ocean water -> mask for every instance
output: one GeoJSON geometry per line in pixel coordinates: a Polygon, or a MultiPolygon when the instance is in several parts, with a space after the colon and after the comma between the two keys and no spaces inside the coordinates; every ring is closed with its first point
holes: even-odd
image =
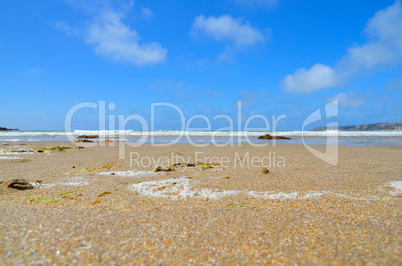
{"type": "Polygon", "coordinates": [[[199,144],[206,143],[236,143],[245,142],[260,143],[275,142],[272,140],[258,140],[259,136],[267,134],[291,137],[291,140],[275,140],[276,143],[294,144],[325,145],[330,140],[328,144],[351,145],[357,146],[378,145],[389,145],[402,146],[402,131],[297,131],[276,131],[278,132],[260,131],[177,131],[173,130],[143,131],[128,130],[122,131],[115,130],[111,131],[85,130],[75,130],[71,132],[59,131],[26,131],[0,131],[0,141],[7,142],[12,141],[16,142],[41,141],[69,141],[81,135],[100,135],[99,142],[108,139],[116,141],[126,142],[153,143],[162,143],[166,144],[173,143],[195,143],[199,144]],[[337,142],[335,137],[338,136],[337,142]]]}

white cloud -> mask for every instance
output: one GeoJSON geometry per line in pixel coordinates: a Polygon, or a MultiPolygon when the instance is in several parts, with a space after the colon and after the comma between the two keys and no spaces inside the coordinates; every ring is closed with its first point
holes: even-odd
{"type": "Polygon", "coordinates": [[[95,52],[97,54],[111,59],[117,61],[129,62],[138,65],[143,65],[159,63],[165,60],[168,51],[162,47],[160,43],[155,42],[143,44],[138,43],[140,38],[135,30],[126,25],[122,21],[122,14],[115,12],[112,10],[105,10],[97,21],[89,26],[86,36],[86,42],[94,46],[95,52]]]}
{"type": "Polygon", "coordinates": [[[308,70],[304,68],[299,69],[292,75],[287,75],[282,81],[282,85],[285,90],[289,92],[307,93],[322,89],[333,87],[337,85],[337,78],[334,70],[330,67],[326,65],[320,64],[316,64],[308,70]]]}
{"type": "Polygon", "coordinates": [[[368,40],[364,45],[352,47],[348,49],[348,53],[333,67],[320,64],[315,64],[309,71],[303,68],[298,70],[292,75],[287,75],[281,82],[283,88],[287,91],[303,93],[312,92],[337,86],[343,83],[346,79],[363,71],[368,71],[378,66],[389,66],[401,62],[402,56],[402,10],[400,1],[396,1],[393,5],[389,6],[383,10],[378,11],[367,23],[364,32],[367,36],[368,40]]]}
{"type": "Polygon", "coordinates": [[[252,6],[265,7],[270,7],[275,6],[278,4],[278,0],[232,0],[241,5],[252,7],[252,6]]]}
{"type": "Polygon", "coordinates": [[[334,96],[327,99],[327,102],[331,102],[335,100],[338,100],[339,104],[339,106],[344,107],[352,107],[354,108],[359,107],[364,104],[366,100],[365,99],[363,96],[353,92],[348,94],[344,93],[340,93],[334,96]]]}
{"type": "MultiPolygon", "coordinates": [[[[106,1],[92,2],[85,1],[77,2],[70,2],[71,5],[82,10],[88,15],[93,16],[93,21],[87,24],[84,30],[82,29],[78,30],[71,27],[62,21],[57,22],[55,26],[70,35],[76,35],[83,36],[86,42],[94,48],[96,54],[115,61],[125,62],[136,65],[141,65],[156,64],[164,61],[167,55],[167,49],[163,48],[161,44],[157,42],[144,43],[140,41],[140,37],[135,29],[124,23],[123,19],[127,17],[134,6],[134,1],[122,1],[114,2],[106,1]]],[[[152,12],[146,8],[140,11],[142,14],[146,13],[148,17],[152,12]]]]}
{"type": "Polygon", "coordinates": [[[153,15],[152,11],[148,8],[144,7],[142,7],[141,11],[141,15],[147,19],[150,19],[153,15]]]}
{"type": "Polygon", "coordinates": [[[365,45],[349,48],[348,53],[344,59],[349,63],[352,70],[359,67],[371,68],[377,65],[384,64],[391,64],[399,61],[402,57],[402,10],[400,1],[396,1],[393,5],[387,7],[386,9],[378,11],[368,22],[366,26],[365,33],[368,36],[369,40],[365,45]]]}
{"type": "Polygon", "coordinates": [[[249,21],[245,21],[242,19],[237,18],[233,18],[229,15],[223,15],[219,17],[210,16],[208,17],[201,15],[196,17],[192,26],[192,31],[190,34],[194,36],[198,33],[203,33],[209,37],[213,38],[217,41],[226,41],[233,42],[236,46],[243,47],[252,46],[259,42],[264,41],[264,36],[262,32],[256,28],[252,27],[249,21]]]}

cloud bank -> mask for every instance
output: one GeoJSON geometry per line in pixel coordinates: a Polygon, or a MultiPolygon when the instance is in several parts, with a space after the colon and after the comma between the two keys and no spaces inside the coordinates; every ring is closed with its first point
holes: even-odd
{"type": "Polygon", "coordinates": [[[402,13],[401,2],[398,0],[392,5],[375,13],[375,14],[367,23],[364,33],[367,37],[367,42],[360,46],[349,47],[347,54],[342,57],[334,67],[329,66],[322,64],[315,64],[309,69],[302,68],[297,70],[294,74],[288,75],[281,81],[281,85],[285,91],[299,93],[309,93],[338,86],[345,82],[350,77],[364,71],[372,71],[381,66],[391,66],[401,62],[402,56],[402,13]]]}

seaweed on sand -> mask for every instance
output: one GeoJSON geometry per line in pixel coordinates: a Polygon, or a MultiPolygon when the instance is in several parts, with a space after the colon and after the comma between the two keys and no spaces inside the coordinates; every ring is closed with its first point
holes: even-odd
{"type": "Polygon", "coordinates": [[[56,196],[57,197],[58,197],[68,194],[79,192],[83,192],[85,190],[73,190],[75,191],[70,191],[61,193],[56,196]]]}
{"type": "Polygon", "coordinates": [[[40,200],[50,203],[56,203],[57,201],[58,200],[51,199],[47,199],[43,197],[39,196],[30,196],[29,198],[32,200],[40,200]]]}

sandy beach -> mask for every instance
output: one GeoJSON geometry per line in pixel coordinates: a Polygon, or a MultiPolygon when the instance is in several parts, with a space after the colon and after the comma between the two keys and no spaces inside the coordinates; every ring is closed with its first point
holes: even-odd
{"type": "Polygon", "coordinates": [[[0,16],[0,103],[0,265],[261,265],[402,265],[402,0],[364,1],[303,1],[257,0],[203,1],[76,0],[44,1],[1,1],[0,16]]]}
{"type": "Polygon", "coordinates": [[[60,145],[72,147],[72,149],[54,150],[42,153],[2,153],[0,157],[0,180],[25,179],[36,187],[32,189],[20,190],[6,187],[3,182],[0,192],[0,258],[3,265],[32,264],[212,264],[216,265],[273,263],[286,264],[401,264],[401,216],[402,148],[397,146],[359,147],[339,146],[339,165],[331,166],[313,156],[301,145],[281,145],[258,148],[247,145],[219,148],[215,147],[197,148],[187,144],[181,144],[159,148],[146,144],[136,148],[126,148],[124,160],[119,160],[119,151],[117,146],[79,148],[71,143],[38,142],[34,143],[2,143],[0,149],[39,150],[60,145]],[[251,164],[251,158],[264,158],[271,161],[268,173],[263,173],[257,163],[251,164]],[[156,163],[166,168],[168,162],[173,171],[152,172],[156,163]],[[167,157],[196,165],[173,165],[177,161],[167,161],[167,157]],[[218,158],[229,157],[218,163],[210,160],[214,155],[218,158]]]}

